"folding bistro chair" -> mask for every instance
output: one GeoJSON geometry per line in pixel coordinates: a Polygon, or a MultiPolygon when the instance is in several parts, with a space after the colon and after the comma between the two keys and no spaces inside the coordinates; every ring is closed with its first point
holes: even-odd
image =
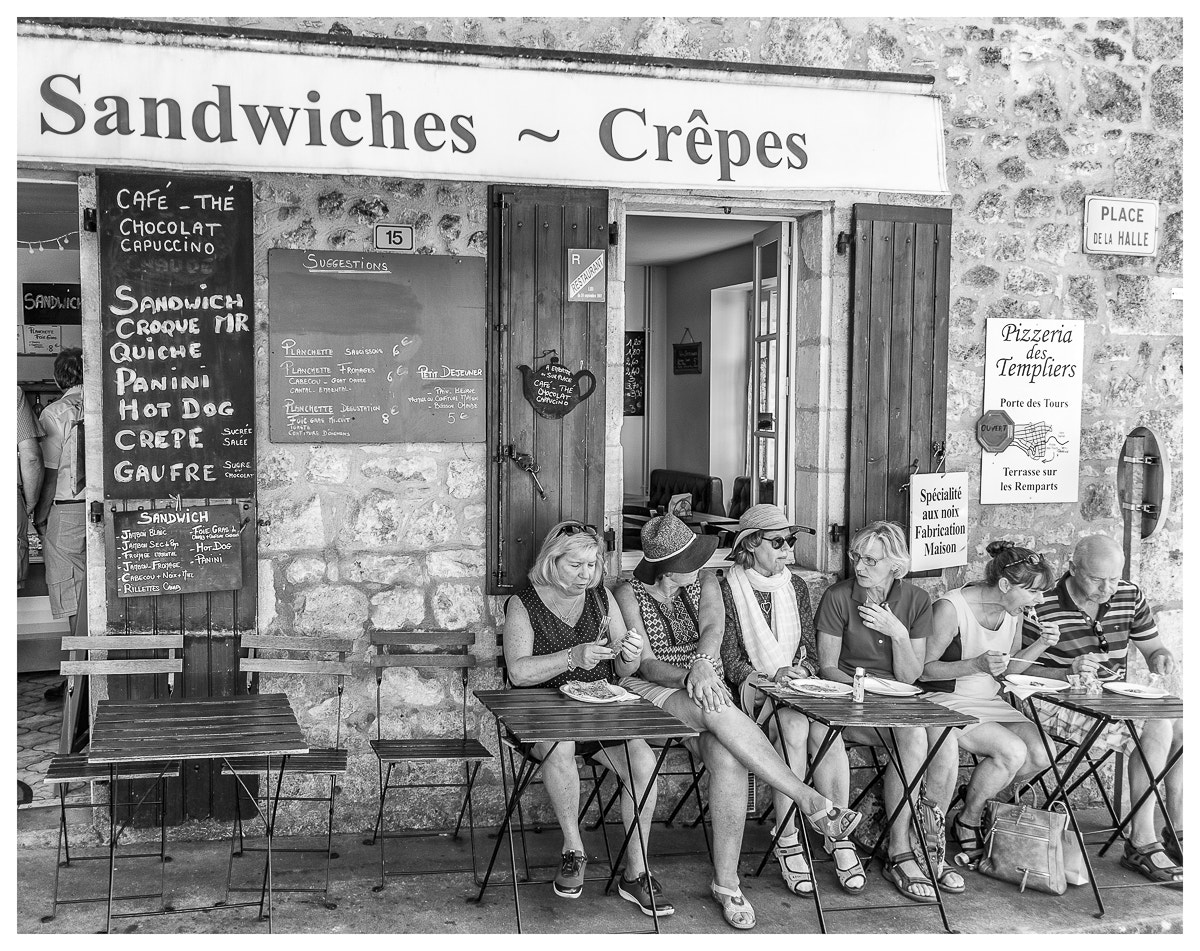
{"type": "MultiPolygon", "coordinates": [[[[96,675],[165,676],[165,688],[169,696],[173,689],[175,674],[182,671],[183,636],[160,634],[128,636],[67,636],[62,638],[62,649],[68,652],[68,659],[61,663],[60,672],[67,677],[68,697],[79,687],[80,677],[96,675]],[[117,660],[111,654],[133,650],[140,652],[166,652],[166,657],[117,660]],[[106,653],[106,658],[97,659],[92,656],[94,652],[106,653]]],[[[71,867],[72,862],[98,861],[109,862],[110,856],[107,848],[100,854],[71,855],[67,823],[67,809],[94,809],[92,801],[67,803],[69,787],[76,783],[109,783],[111,768],[107,765],[88,765],[87,752],[57,755],[51,759],[44,782],[58,787],[60,812],[51,914],[41,917],[43,923],[54,920],[58,904],[81,904],[109,901],[107,893],[90,897],[60,898],[60,870],[71,867]]],[[[117,808],[133,807],[134,813],[143,805],[156,806],[160,828],[159,850],[120,853],[120,859],[157,858],[161,866],[158,892],[116,896],[117,900],[162,898],[164,893],[162,875],[165,870],[165,811],[162,793],[162,780],[180,776],[180,764],[176,762],[149,762],[122,772],[121,780],[147,779],[155,781],[139,799],[114,803],[117,808]],[[158,799],[148,799],[152,790],[160,790],[158,799]]],[[[117,840],[128,823],[132,818],[126,820],[116,835],[117,840]]],[[[117,796],[116,788],[110,790],[110,796],[117,796]]]]}
{"type": "Polygon", "coordinates": [[[416,631],[380,630],[369,625],[372,667],[376,677],[376,738],[369,743],[377,757],[379,774],[379,807],[372,837],[363,843],[369,845],[379,844],[380,882],[373,890],[378,891],[385,887],[389,875],[437,874],[470,871],[477,885],[482,882],[477,868],[473,806],[473,789],[480,766],[493,755],[479,740],[467,735],[467,713],[469,674],[478,661],[469,651],[477,638],[472,631],[416,631]],[[452,836],[457,841],[465,815],[469,827],[471,866],[389,871],[385,851],[388,839],[425,837],[442,833],[411,831],[388,831],[385,823],[388,792],[407,788],[461,788],[465,791],[452,836]],[[458,672],[462,689],[461,734],[452,738],[384,739],[382,735],[381,697],[385,669],[395,667],[426,669],[448,668],[458,672]],[[393,773],[400,765],[428,764],[437,761],[457,761],[462,763],[463,779],[451,782],[393,782],[393,773]]]}
{"type": "MultiPolygon", "coordinates": [[[[256,676],[263,673],[305,675],[336,678],[337,692],[335,740],[332,748],[311,749],[308,753],[282,757],[279,763],[274,800],[269,821],[274,824],[280,802],[327,802],[327,828],[324,848],[272,845],[272,853],[325,854],[325,887],[274,887],[273,892],[322,893],[324,908],[335,909],[338,905],[329,899],[331,860],[337,856],[331,849],[338,779],[346,773],[348,756],[342,745],[341,717],[345,678],[353,669],[346,655],[353,650],[354,641],[350,639],[306,636],[296,637],[242,634],[241,645],[248,653],[239,663],[240,671],[246,674],[248,691],[252,689],[256,676]],[[328,795],[280,795],[285,773],[290,777],[324,777],[328,779],[328,795]],[[278,652],[281,656],[261,656],[263,650],[278,652]],[[316,656],[336,654],[336,659],[316,656]]],[[[235,800],[235,825],[231,837],[226,886],[226,901],[230,892],[266,891],[266,865],[261,884],[252,887],[232,885],[234,859],[248,852],[267,852],[265,846],[246,846],[241,799],[246,793],[246,783],[238,782],[235,800]]],[[[242,777],[265,774],[265,782],[270,785],[269,760],[257,757],[230,759],[221,772],[242,777]]]]}

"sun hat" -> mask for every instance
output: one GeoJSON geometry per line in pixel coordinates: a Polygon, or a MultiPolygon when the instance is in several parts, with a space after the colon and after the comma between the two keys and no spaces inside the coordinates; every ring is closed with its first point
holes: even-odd
{"type": "Polygon", "coordinates": [[[682,521],[674,515],[668,514],[651,518],[641,529],[643,557],[633,572],[634,577],[646,584],[653,584],[660,575],[669,572],[691,572],[701,567],[711,558],[717,547],[718,537],[714,535],[697,535],[682,521]]]}
{"type": "Polygon", "coordinates": [[[737,527],[738,533],[735,538],[731,551],[737,549],[739,543],[748,535],[756,531],[787,530],[795,530],[800,527],[789,522],[786,514],[782,508],[770,503],[759,503],[746,510],[739,519],[737,527]]]}

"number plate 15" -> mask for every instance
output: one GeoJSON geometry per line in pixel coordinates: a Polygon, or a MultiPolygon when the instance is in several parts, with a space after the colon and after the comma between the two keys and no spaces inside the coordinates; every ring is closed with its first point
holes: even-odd
{"type": "Polygon", "coordinates": [[[374,246],[377,251],[410,251],[414,249],[414,229],[413,225],[393,224],[375,224],[374,229],[374,246]]]}

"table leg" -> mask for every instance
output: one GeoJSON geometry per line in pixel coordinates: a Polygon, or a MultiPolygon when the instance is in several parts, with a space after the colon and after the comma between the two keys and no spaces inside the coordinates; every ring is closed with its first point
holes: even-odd
{"type": "Polygon", "coordinates": [[[1146,774],[1151,780],[1148,789],[1132,803],[1127,813],[1120,821],[1099,851],[1099,855],[1103,856],[1114,843],[1150,795],[1154,795],[1172,836],[1176,834],[1173,823],[1159,789],[1160,785],[1182,756],[1182,747],[1169,757],[1163,769],[1157,775],[1153,775],[1138,734],[1132,720],[1126,720],[1125,724],[1130,733],[1146,774]]]}
{"type": "MultiPolygon", "coordinates": [[[[630,794],[635,804],[635,827],[625,831],[623,839],[616,856],[610,866],[610,874],[605,886],[605,895],[609,892],[615,879],[619,865],[624,856],[635,830],[642,834],[639,817],[651,790],[657,781],[658,776],[672,743],[677,741],[673,738],[668,738],[664,744],[639,802],[631,789],[630,794]]],[[[647,867],[649,871],[649,862],[644,837],[640,839],[647,867]]],[[[621,793],[620,780],[618,776],[618,797],[621,793]]],[[[628,757],[628,750],[626,746],[626,756],[628,757]]],[[[632,772],[630,765],[630,776],[632,772]]]]}
{"type": "MultiPolygon", "coordinates": [[[[646,839],[640,820],[640,813],[657,778],[657,769],[652,775],[639,802],[634,790],[630,789],[630,797],[634,804],[634,824],[638,837],[647,879],[647,888],[650,895],[652,917],[655,935],[660,933],[657,909],[646,839]]],[[[624,749],[628,773],[632,778],[633,772],[628,742],[622,744],[624,749]]],[[[617,862],[611,862],[609,886],[616,874],[617,862]]],[[[629,841],[628,833],[625,842],[629,841]]]]}
{"type": "Polygon", "coordinates": [[[115,807],[117,770],[114,765],[110,765],[109,778],[109,817],[110,821],[109,838],[109,853],[108,894],[105,933],[111,933],[112,908],[113,902],[115,871],[116,826],[115,819],[115,807]]]}
{"type": "MultiPolygon", "coordinates": [[[[1103,722],[1099,720],[1084,739],[1089,742],[1086,746],[1081,743],[1065,772],[1060,772],[1059,767],[1049,740],[1042,723],[1033,696],[1025,701],[1031,717],[1037,729],[1057,784],[1053,796],[1048,797],[1044,805],[1048,807],[1065,788],[1067,779],[1082,760],[1091,744],[1103,729],[1103,722]]],[[[1098,910],[1094,917],[1099,918],[1104,916],[1105,912],[1096,877],[1091,864],[1083,834],[1078,825],[1074,812],[1067,795],[1063,795],[1063,801],[1072,830],[1074,834],[1084,862],[1098,910]]]]}

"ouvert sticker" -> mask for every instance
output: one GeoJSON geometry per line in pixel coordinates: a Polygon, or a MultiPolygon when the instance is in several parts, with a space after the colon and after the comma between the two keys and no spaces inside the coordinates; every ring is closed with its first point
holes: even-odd
{"type": "Polygon", "coordinates": [[[593,65],[572,70],[569,83],[562,82],[563,64],[519,62],[504,56],[433,54],[391,50],[386,60],[373,53],[332,56],[247,48],[229,39],[221,49],[125,42],[114,70],[114,44],[73,38],[19,35],[18,161],[351,174],[618,186],[889,190],[911,193],[942,193],[946,187],[941,102],[925,84],[727,72],[679,70],[680,78],[619,73],[593,65]]]}

